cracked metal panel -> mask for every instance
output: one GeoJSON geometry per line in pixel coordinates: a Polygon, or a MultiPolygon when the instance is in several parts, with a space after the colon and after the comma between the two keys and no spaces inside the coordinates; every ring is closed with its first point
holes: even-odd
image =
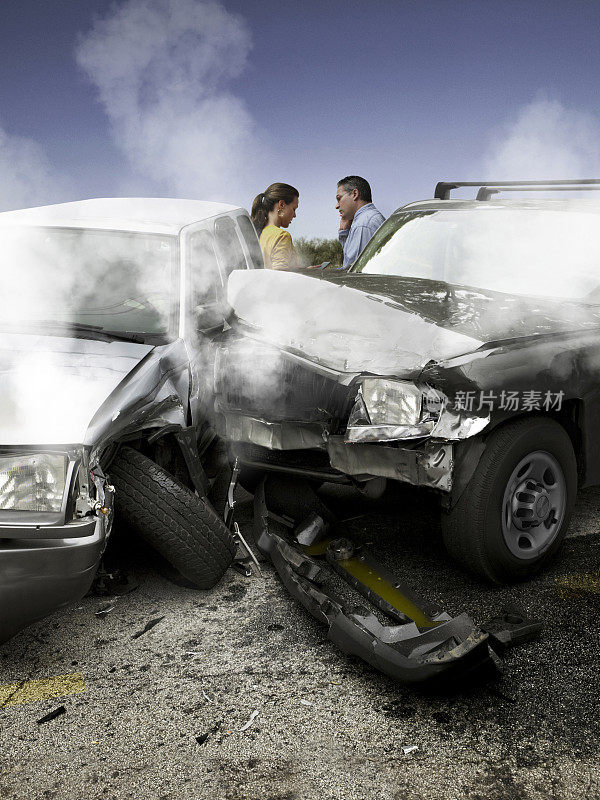
{"type": "Polygon", "coordinates": [[[358,477],[379,476],[406,482],[416,486],[427,486],[448,492],[452,489],[453,445],[428,442],[418,448],[410,449],[374,444],[361,444],[351,445],[345,444],[342,436],[331,436],[328,440],[327,447],[332,467],[350,475],[358,477]]]}

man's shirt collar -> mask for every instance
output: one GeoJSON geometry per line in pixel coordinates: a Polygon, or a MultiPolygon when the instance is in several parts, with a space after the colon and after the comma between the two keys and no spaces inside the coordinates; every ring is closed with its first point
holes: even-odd
{"type": "Polygon", "coordinates": [[[363,212],[370,210],[374,210],[375,208],[374,204],[371,202],[362,206],[356,211],[354,216],[353,221],[363,212]]]}

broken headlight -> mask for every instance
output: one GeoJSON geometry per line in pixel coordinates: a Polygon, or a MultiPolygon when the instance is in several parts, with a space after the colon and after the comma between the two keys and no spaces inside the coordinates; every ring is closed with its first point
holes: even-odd
{"type": "Polygon", "coordinates": [[[350,443],[418,438],[431,435],[438,421],[446,400],[445,395],[429,386],[380,378],[367,378],[362,381],[356,400],[349,417],[345,440],[350,443]]]}
{"type": "Polygon", "coordinates": [[[0,456],[0,510],[47,512],[61,512],[65,490],[68,464],[67,456],[62,453],[43,453],[41,454],[17,454],[0,456]]]}

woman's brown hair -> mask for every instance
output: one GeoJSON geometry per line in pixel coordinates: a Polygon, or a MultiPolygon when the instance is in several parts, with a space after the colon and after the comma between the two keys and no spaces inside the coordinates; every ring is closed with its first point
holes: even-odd
{"type": "Polygon", "coordinates": [[[257,195],[252,203],[251,216],[254,225],[259,236],[268,222],[268,214],[281,199],[286,205],[293,202],[296,197],[299,197],[299,191],[290,185],[283,183],[273,183],[262,193],[257,195]]]}

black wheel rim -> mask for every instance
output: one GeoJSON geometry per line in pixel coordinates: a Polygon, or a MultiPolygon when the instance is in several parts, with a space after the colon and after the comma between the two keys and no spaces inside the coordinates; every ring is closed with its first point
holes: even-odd
{"type": "Polygon", "coordinates": [[[520,560],[530,561],[540,556],[552,543],[559,533],[564,516],[567,500],[567,487],[563,470],[555,457],[544,451],[536,451],[527,455],[516,465],[506,485],[502,503],[502,534],[509,551],[520,560]]]}

